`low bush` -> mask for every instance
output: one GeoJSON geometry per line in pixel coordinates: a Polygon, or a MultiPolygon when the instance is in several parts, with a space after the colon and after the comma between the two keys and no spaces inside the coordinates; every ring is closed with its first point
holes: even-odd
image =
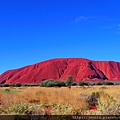
{"type": "Polygon", "coordinates": [[[79,97],[81,98],[79,99],[85,99],[88,103],[90,106],[97,106],[98,105],[98,101],[99,97],[100,97],[99,92],[94,92],[91,94],[85,93],[81,93],[79,97]]]}
{"type": "Polygon", "coordinates": [[[26,84],[22,84],[22,86],[29,86],[26,84]]]}
{"type": "Polygon", "coordinates": [[[93,106],[97,106],[98,104],[98,98],[100,97],[99,92],[93,92],[89,98],[87,100],[89,104],[89,105],[93,106]]]}
{"type": "Polygon", "coordinates": [[[103,85],[103,83],[101,82],[96,82],[95,85],[103,85]]]}
{"type": "Polygon", "coordinates": [[[84,86],[84,82],[82,81],[80,81],[79,84],[80,86],[84,86]]]}
{"type": "Polygon", "coordinates": [[[79,84],[79,86],[88,86],[89,84],[89,83],[82,81],[80,81],[79,84]]]}
{"type": "Polygon", "coordinates": [[[39,105],[38,107],[37,107],[34,105],[32,105],[28,103],[21,102],[18,104],[12,104],[8,107],[6,109],[2,110],[2,113],[7,114],[13,114],[14,113],[16,115],[30,115],[35,113],[36,112],[41,115],[43,115],[41,114],[45,112],[41,110],[37,111],[39,110],[37,109],[39,107],[40,109],[39,105]]]}
{"type": "Polygon", "coordinates": [[[22,85],[22,84],[18,82],[18,83],[15,84],[16,87],[21,87],[22,85]]]}
{"type": "Polygon", "coordinates": [[[27,86],[31,86],[31,84],[27,84],[27,86]]]}
{"type": "Polygon", "coordinates": [[[32,87],[36,86],[40,86],[37,84],[31,84],[30,86],[32,87]]]}
{"type": "Polygon", "coordinates": [[[54,80],[52,79],[48,80],[45,80],[39,83],[39,86],[42,87],[46,87],[46,86],[48,82],[54,80]]]}
{"type": "Polygon", "coordinates": [[[15,87],[15,84],[9,84],[9,87],[15,87]]]}
{"type": "Polygon", "coordinates": [[[61,81],[52,80],[54,81],[49,81],[46,85],[46,87],[52,87],[57,86],[58,87],[65,86],[65,83],[61,81]]]}
{"type": "Polygon", "coordinates": [[[40,87],[50,87],[59,86],[57,87],[65,86],[65,82],[63,81],[51,80],[47,80],[43,81],[40,83],[39,84],[40,87]]]}
{"type": "Polygon", "coordinates": [[[77,82],[73,82],[72,85],[73,86],[77,86],[79,84],[77,82]]]}
{"type": "Polygon", "coordinates": [[[107,81],[103,83],[105,84],[103,85],[114,85],[114,83],[109,81],[107,81]]]}
{"type": "Polygon", "coordinates": [[[3,84],[3,87],[9,87],[9,84],[3,84]]]}

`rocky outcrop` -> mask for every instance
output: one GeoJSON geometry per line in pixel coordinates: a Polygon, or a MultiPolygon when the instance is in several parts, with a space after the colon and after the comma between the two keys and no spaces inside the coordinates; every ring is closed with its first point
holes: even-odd
{"type": "Polygon", "coordinates": [[[0,83],[15,83],[19,82],[24,83],[38,83],[41,81],[48,79],[65,80],[68,75],[72,75],[74,77],[74,81],[78,81],[83,80],[87,81],[92,80],[92,81],[107,80],[105,79],[112,80],[120,80],[120,64],[119,62],[109,61],[95,61],[82,58],[59,58],[57,59],[53,59],[45,61],[35,64],[23,67],[18,69],[10,70],[7,71],[0,75],[0,83]]]}

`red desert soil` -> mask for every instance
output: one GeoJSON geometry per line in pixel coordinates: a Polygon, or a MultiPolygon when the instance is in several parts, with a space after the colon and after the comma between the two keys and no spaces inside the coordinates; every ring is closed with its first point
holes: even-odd
{"type": "Polygon", "coordinates": [[[19,82],[24,83],[38,83],[43,80],[48,79],[65,80],[68,75],[72,75],[74,77],[74,81],[78,81],[83,80],[87,81],[89,80],[96,81],[109,79],[107,80],[120,80],[120,62],[108,61],[95,61],[82,58],[56,58],[58,59],[54,59],[48,60],[38,63],[20,68],[19,69],[9,70],[0,75],[0,83],[15,83],[19,82]]]}

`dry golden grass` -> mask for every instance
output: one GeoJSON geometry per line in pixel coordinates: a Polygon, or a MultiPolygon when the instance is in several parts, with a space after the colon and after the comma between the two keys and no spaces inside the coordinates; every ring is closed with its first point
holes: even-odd
{"type": "MultiPolygon", "coordinates": [[[[22,90],[22,92],[11,92],[7,93],[3,92],[0,92],[0,100],[3,106],[6,106],[10,104],[11,103],[17,103],[22,101],[23,102],[29,102],[31,100],[37,100],[41,102],[39,103],[44,103],[51,104],[55,103],[62,104],[71,104],[75,109],[79,109],[79,108],[83,109],[87,109],[89,107],[88,104],[85,99],[82,99],[79,97],[81,93],[85,93],[90,94],[93,92],[97,92],[104,91],[105,93],[109,93],[109,95],[113,97],[113,98],[117,100],[119,97],[120,99],[120,86],[99,86],[83,87],[79,87],[73,86],[75,87],[71,87],[71,89],[70,89],[66,87],[62,87],[58,88],[54,87],[20,87],[0,87],[0,91],[3,90],[7,89],[12,90],[22,90]]],[[[104,98],[107,96],[103,96],[104,98]]]]}

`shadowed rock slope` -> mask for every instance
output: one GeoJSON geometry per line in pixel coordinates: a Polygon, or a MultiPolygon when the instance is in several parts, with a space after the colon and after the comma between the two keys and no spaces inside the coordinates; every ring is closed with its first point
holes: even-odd
{"type": "Polygon", "coordinates": [[[19,69],[9,70],[0,75],[0,83],[15,83],[19,82],[24,83],[38,83],[41,81],[48,79],[65,80],[68,75],[72,75],[74,77],[74,81],[78,81],[82,80],[87,81],[99,81],[108,79],[109,80],[120,80],[120,64],[119,62],[109,61],[95,61],[82,58],[57,58],[59,59],[54,59],[48,60],[38,63],[20,68],[19,69]]]}

